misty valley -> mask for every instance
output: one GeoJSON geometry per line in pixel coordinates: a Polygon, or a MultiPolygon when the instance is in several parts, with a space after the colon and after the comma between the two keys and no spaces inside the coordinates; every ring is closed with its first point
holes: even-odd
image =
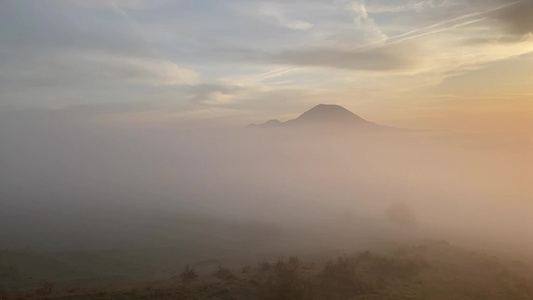
{"type": "MultiPolygon", "coordinates": [[[[439,133],[378,126],[337,105],[318,105],[292,121],[227,130],[121,132],[82,127],[47,132],[36,126],[32,140],[12,142],[12,149],[3,147],[3,164],[14,169],[3,181],[2,189],[0,279],[5,293],[18,297],[51,297],[81,299],[96,297],[98,287],[119,286],[100,292],[113,297],[139,297],[229,299],[283,299],[348,299],[373,296],[377,299],[395,299],[394,292],[408,299],[427,299],[434,285],[444,288],[463,273],[470,263],[480,279],[478,288],[469,286],[462,278],[458,288],[466,288],[476,295],[485,295],[485,288],[497,281],[496,295],[520,295],[524,300],[531,296],[530,282],[532,240],[526,238],[532,225],[527,194],[513,194],[522,182],[485,171],[493,168],[515,172],[521,172],[521,151],[511,151],[498,144],[473,144],[439,133]],[[375,268],[399,268],[394,264],[408,264],[407,278],[401,275],[386,280],[375,268]],[[340,282],[330,282],[331,294],[318,296],[314,290],[322,290],[320,277],[331,270],[340,282]],[[368,270],[359,270],[361,252],[376,255],[377,262],[369,262],[368,270]],[[41,150],[38,159],[19,149],[29,149],[23,142],[41,150]],[[139,284],[138,289],[156,289],[128,296],[131,284],[139,284]],[[196,275],[189,282],[180,277],[187,267],[196,275]],[[484,264],[495,265],[499,270],[485,274],[484,264]],[[366,287],[352,291],[346,279],[366,287]],[[202,289],[226,290],[216,297],[202,289]],[[518,291],[507,287],[522,282],[526,285],[518,291]],[[284,258],[300,259],[294,267],[284,258]],[[393,287],[404,284],[408,292],[393,287]],[[223,279],[212,275],[224,271],[223,279]]],[[[459,297],[460,292],[450,288],[448,297],[459,297]]]]}

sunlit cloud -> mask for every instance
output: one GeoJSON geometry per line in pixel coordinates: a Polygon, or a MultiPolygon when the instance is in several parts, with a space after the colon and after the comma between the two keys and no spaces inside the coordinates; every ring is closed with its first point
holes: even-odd
{"type": "Polygon", "coordinates": [[[351,8],[354,14],[354,21],[357,26],[361,27],[364,31],[366,36],[371,40],[382,40],[388,38],[382,31],[376,23],[376,22],[373,18],[369,16],[366,6],[365,0],[358,0],[351,4],[351,8]]]}

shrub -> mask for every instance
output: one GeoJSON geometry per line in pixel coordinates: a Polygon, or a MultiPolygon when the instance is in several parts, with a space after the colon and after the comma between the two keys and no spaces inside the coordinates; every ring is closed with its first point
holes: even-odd
{"type": "Polygon", "coordinates": [[[319,283],[319,290],[324,294],[325,298],[342,299],[347,299],[366,294],[371,293],[375,290],[372,284],[368,283],[362,278],[358,276],[357,270],[359,264],[357,258],[343,256],[345,257],[338,257],[336,261],[329,261],[320,273],[318,277],[319,283]]]}
{"type": "Polygon", "coordinates": [[[259,262],[258,269],[261,271],[270,271],[272,267],[270,263],[268,262],[261,262],[260,264],[259,262]]]}
{"type": "Polygon", "coordinates": [[[241,272],[242,274],[246,274],[250,273],[251,269],[252,268],[248,265],[246,265],[241,268],[241,272]]]}
{"type": "Polygon", "coordinates": [[[230,270],[219,265],[217,270],[212,275],[219,279],[230,279],[234,277],[230,270]]]}
{"type": "Polygon", "coordinates": [[[198,276],[195,270],[188,265],[186,265],[184,270],[181,274],[180,277],[183,283],[184,282],[189,282],[195,280],[198,276]]]}
{"type": "Polygon", "coordinates": [[[301,271],[301,265],[297,257],[292,257],[287,261],[280,257],[273,267],[269,277],[267,278],[266,287],[267,292],[265,294],[267,299],[286,300],[293,300],[304,299],[305,297],[308,285],[301,271]]]}

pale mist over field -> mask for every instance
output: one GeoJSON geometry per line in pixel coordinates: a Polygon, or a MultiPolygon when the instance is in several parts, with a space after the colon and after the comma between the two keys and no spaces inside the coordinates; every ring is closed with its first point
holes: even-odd
{"type": "Polygon", "coordinates": [[[27,249],[47,251],[177,247],[199,252],[248,251],[260,253],[307,253],[364,247],[387,241],[422,238],[443,239],[470,246],[526,256],[533,250],[532,240],[527,238],[533,228],[531,195],[531,152],[514,136],[463,135],[431,131],[403,130],[366,123],[340,107],[320,105],[291,123],[236,128],[212,129],[155,127],[149,128],[115,128],[92,124],[71,124],[57,116],[44,116],[39,112],[26,115],[2,115],[0,126],[3,138],[1,149],[2,178],[1,243],[5,249],[27,249]],[[397,221],[386,212],[398,206],[405,207],[415,220],[397,221]]]}
{"type": "Polygon", "coordinates": [[[73,253],[77,251],[173,249],[181,263],[206,259],[257,259],[264,256],[349,251],[429,239],[444,240],[467,248],[533,260],[533,88],[533,6],[531,1],[479,0],[380,0],[286,1],[50,0],[46,1],[4,0],[0,4],[0,250],[9,253],[73,253]]]}

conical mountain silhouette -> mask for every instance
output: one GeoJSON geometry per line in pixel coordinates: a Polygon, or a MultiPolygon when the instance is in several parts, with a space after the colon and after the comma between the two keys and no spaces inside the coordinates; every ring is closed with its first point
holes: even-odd
{"type": "Polygon", "coordinates": [[[320,104],[305,112],[297,118],[288,122],[295,123],[321,123],[344,122],[367,122],[355,114],[351,112],[343,107],[338,105],[330,105],[320,104]]]}
{"type": "Polygon", "coordinates": [[[352,127],[359,127],[369,129],[382,129],[387,127],[367,121],[341,106],[337,105],[332,105],[320,104],[305,112],[295,119],[284,122],[277,120],[270,120],[259,125],[255,125],[254,127],[269,127],[300,126],[323,127],[335,127],[339,126],[352,127]]]}

